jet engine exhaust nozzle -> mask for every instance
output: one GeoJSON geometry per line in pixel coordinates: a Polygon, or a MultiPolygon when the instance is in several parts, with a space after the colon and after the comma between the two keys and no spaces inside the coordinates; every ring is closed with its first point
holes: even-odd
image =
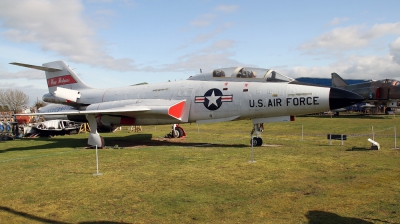
{"type": "Polygon", "coordinates": [[[337,109],[353,105],[365,100],[363,97],[355,93],[345,90],[337,88],[332,87],[330,88],[329,101],[329,105],[331,110],[337,109]]]}

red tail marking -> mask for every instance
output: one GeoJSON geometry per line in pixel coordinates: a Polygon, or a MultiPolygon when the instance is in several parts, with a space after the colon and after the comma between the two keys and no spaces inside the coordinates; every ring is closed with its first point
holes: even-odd
{"type": "Polygon", "coordinates": [[[168,114],[173,117],[177,119],[180,119],[182,115],[183,110],[185,103],[185,101],[181,101],[183,102],[180,102],[170,107],[168,111],[168,114]]]}
{"type": "Polygon", "coordinates": [[[49,87],[50,87],[62,85],[77,83],[75,79],[70,75],[63,75],[65,76],[61,76],[47,79],[48,88],[49,87]]]}

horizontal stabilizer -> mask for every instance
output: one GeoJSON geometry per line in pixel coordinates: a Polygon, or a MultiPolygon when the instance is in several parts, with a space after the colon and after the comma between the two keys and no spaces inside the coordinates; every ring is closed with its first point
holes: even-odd
{"type": "Polygon", "coordinates": [[[20,63],[14,62],[13,63],[9,63],[11,64],[24,67],[40,70],[49,72],[53,72],[62,71],[62,69],[48,67],[40,66],[33,65],[20,63]]]}

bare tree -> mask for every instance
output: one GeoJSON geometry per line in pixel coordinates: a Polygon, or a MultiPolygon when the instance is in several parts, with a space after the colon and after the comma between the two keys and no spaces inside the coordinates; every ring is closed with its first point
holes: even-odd
{"type": "Polygon", "coordinates": [[[29,100],[29,96],[20,90],[16,89],[0,89],[0,104],[3,108],[6,107],[10,109],[11,110],[19,110],[23,108],[28,106],[29,100]]]}
{"type": "Polygon", "coordinates": [[[47,105],[47,103],[41,100],[37,100],[33,106],[34,108],[35,106],[37,110],[38,109],[47,105]]]}

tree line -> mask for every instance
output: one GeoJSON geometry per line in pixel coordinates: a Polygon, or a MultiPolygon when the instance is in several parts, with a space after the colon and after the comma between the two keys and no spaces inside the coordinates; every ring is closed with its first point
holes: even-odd
{"type": "MultiPolygon", "coordinates": [[[[23,109],[29,108],[29,96],[22,91],[17,89],[0,89],[0,111],[13,111],[17,112],[23,109]]],[[[46,105],[47,104],[42,101],[38,101],[33,105],[31,106],[38,108],[39,108],[46,105]]]]}

